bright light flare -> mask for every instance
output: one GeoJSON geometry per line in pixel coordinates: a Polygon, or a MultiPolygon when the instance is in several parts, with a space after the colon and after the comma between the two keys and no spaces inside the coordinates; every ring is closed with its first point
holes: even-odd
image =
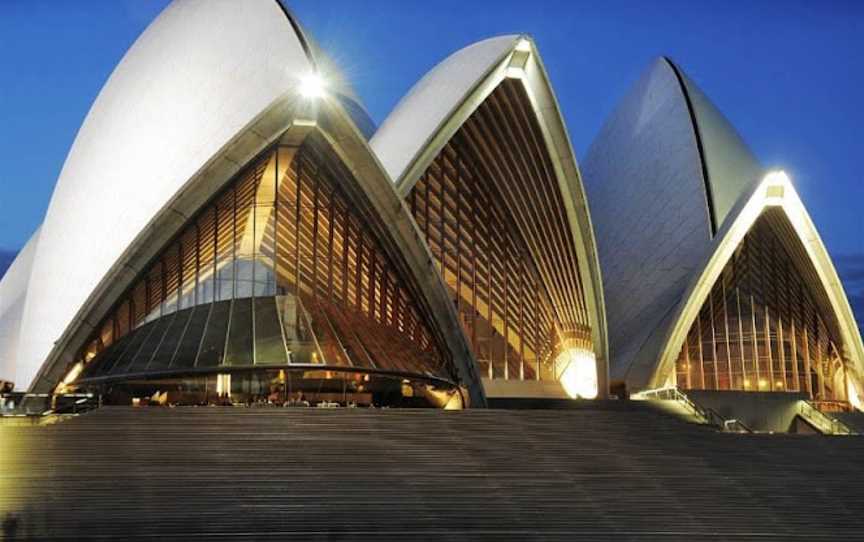
{"type": "Polygon", "coordinates": [[[302,96],[309,99],[315,99],[323,96],[326,90],[326,81],[317,73],[312,72],[302,77],[299,84],[299,91],[302,96]]]}
{"type": "Polygon", "coordinates": [[[65,386],[70,384],[74,382],[81,373],[84,367],[82,363],[78,362],[80,363],[75,364],[71,370],[67,374],[61,383],[65,386]]]}
{"type": "Polygon", "coordinates": [[[62,380],[55,388],[54,393],[60,394],[67,393],[71,384],[73,384],[84,369],[84,365],[82,362],[78,362],[72,367],[62,380]]]}
{"type": "Polygon", "coordinates": [[[582,348],[568,348],[559,354],[555,361],[555,368],[558,379],[567,394],[572,398],[595,399],[598,394],[598,383],[596,363],[596,358],[593,352],[582,348]]]}
{"type": "Polygon", "coordinates": [[[217,396],[222,397],[231,397],[231,374],[217,374],[216,384],[216,388],[217,396]]]}
{"type": "Polygon", "coordinates": [[[766,205],[776,206],[780,206],[784,205],[785,187],[791,186],[791,182],[787,174],[781,170],[775,170],[770,172],[764,177],[763,182],[766,187],[765,200],[766,205]]]}
{"type": "Polygon", "coordinates": [[[848,399],[850,403],[856,410],[860,411],[864,411],[864,405],[858,393],[858,391],[855,385],[852,381],[851,378],[847,377],[847,393],[848,399]]]}
{"type": "Polygon", "coordinates": [[[791,182],[786,172],[782,170],[772,170],[766,174],[763,181],[769,185],[785,185],[791,182]]]}

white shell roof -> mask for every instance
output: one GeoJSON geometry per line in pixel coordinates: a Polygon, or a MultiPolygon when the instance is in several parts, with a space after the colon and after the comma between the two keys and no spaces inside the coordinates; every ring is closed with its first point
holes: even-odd
{"type": "Polygon", "coordinates": [[[380,126],[370,141],[370,145],[378,157],[391,180],[396,183],[438,130],[471,93],[474,88],[512,51],[520,35],[506,35],[477,42],[454,53],[437,65],[412,87],[380,126]]]}
{"type": "Polygon", "coordinates": [[[27,295],[33,260],[39,237],[39,230],[37,229],[16,257],[0,281],[0,379],[9,382],[16,382],[16,372],[15,361],[18,344],[21,319],[27,295]]]}
{"type": "Polygon", "coordinates": [[[699,88],[679,69],[673,64],[685,89],[695,120],[695,128],[699,133],[705,167],[706,167],[713,214],[716,218],[715,231],[719,230],[735,204],[741,196],[754,188],[757,181],[761,180],[763,170],[761,165],[737,131],[699,88]]]}
{"type": "Polygon", "coordinates": [[[44,361],[86,300],[124,251],[187,181],[251,121],[313,68],[308,55],[278,3],[272,0],[252,0],[239,3],[227,0],[189,0],[170,4],[130,48],[101,91],[81,127],[59,177],[41,231],[30,280],[39,287],[30,291],[23,311],[20,345],[16,357],[18,388],[28,388],[44,361]]]}
{"type": "Polygon", "coordinates": [[[589,149],[581,168],[591,210],[603,278],[610,346],[610,373],[612,381],[623,381],[634,365],[654,367],[675,307],[710,253],[713,233],[709,203],[721,223],[734,203],[761,181],[762,169],[735,131],[695,85],[666,58],[656,60],[616,108],[589,149]],[[708,177],[703,176],[703,164],[707,165],[708,177]]]}

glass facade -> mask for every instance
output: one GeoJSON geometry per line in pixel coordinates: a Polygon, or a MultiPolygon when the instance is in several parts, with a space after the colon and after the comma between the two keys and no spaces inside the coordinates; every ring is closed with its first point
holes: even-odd
{"type": "Polygon", "coordinates": [[[692,327],[676,364],[677,387],[684,389],[805,392],[816,402],[843,404],[847,399],[845,365],[835,319],[828,317],[830,309],[820,287],[815,291],[811,285],[820,284],[799,241],[781,210],[768,210],[761,215],[722,272],[692,327]]]}
{"type": "Polygon", "coordinates": [[[231,406],[263,406],[372,407],[459,408],[463,407],[460,392],[454,387],[421,380],[407,380],[401,377],[380,373],[364,373],[333,369],[259,368],[252,370],[233,370],[229,372],[138,378],[134,376],[102,385],[102,404],[200,406],[210,405],[231,406]]]}
{"type": "Polygon", "coordinates": [[[135,375],[255,366],[316,366],[411,374],[449,381],[456,380],[448,356],[433,337],[428,319],[424,316],[409,287],[381,245],[383,227],[351,175],[322,136],[314,131],[298,146],[277,146],[258,157],[192,219],[141,275],[80,353],[83,381],[135,375]]]}
{"type": "Polygon", "coordinates": [[[575,246],[555,173],[541,131],[522,83],[508,78],[502,82],[448,142],[406,197],[406,202],[428,244],[456,307],[483,377],[502,379],[558,379],[555,357],[564,347],[593,351],[590,326],[575,251],[575,246]]]}

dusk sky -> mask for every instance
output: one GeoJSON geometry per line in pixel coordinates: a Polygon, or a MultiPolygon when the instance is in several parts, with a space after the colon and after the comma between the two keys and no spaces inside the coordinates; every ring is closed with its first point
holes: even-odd
{"type": "MultiPolygon", "coordinates": [[[[418,79],[447,55],[475,41],[498,34],[527,32],[535,38],[557,94],[578,158],[582,158],[607,115],[655,57],[666,54],[675,60],[732,122],[765,165],[782,167],[790,174],[837,264],[853,304],[864,315],[864,220],[861,207],[864,192],[858,159],[864,152],[864,109],[860,106],[864,85],[864,1],[657,2],[604,0],[597,2],[440,0],[436,3],[387,0],[298,0],[289,3],[305,27],[344,70],[378,124],[418,79]]],[[[99,90],[131,44],[168,2],[161,0],[1,0],[0,9],[0,271],[42,220],[54,185],[78,129],[99,90]]]]}

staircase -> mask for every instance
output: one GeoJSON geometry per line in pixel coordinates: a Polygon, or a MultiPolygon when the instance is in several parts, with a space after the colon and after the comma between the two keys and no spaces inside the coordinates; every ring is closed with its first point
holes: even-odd
{"type": "Polygon", "coordinates": [[[799,401],[798,405],[798,415],[817,430],[824,435],[837,435],[850,436],[859,434],[851,426],[846,424],[842,418],[824,413],[819,410],[808,401],[799,401]]]}
{"type": "Polygon", "coordinates": [[[841,422],[853,432],[860,435],[864,433],[864,412],[858,410],[850,412],[833,412],[829,415],[834,419],[835,419],[841,422]]]}
{"type": "Polygon", "coordinates": [[[364,536],[380,540],[476,540],[671,539],[686,540],[727,539],[799,540],[859,537],[863,514],[864,439],[723,433],[661,412],[648,401],[584,402],[565,410],[398,410],[204,407],[166,408],[105,407],[58,425],[0,428],[0,518],[6,539],[115,537],[127,540],[199,538],[320,540],[364,536]]]}
{"type": "Polygon", "coordinates": [[[632,395],[631,398],[635,400],[661,401],[663,408],[674,414],[676,411],[684,418],[695,422],[712,426],[724,432],[749,433],[753,432],[749,427],[739,420],[735,419],[726,419],[714,410],[694,401],[686,394],[674,386],[658,389],[642,391],[632,395]]]}

